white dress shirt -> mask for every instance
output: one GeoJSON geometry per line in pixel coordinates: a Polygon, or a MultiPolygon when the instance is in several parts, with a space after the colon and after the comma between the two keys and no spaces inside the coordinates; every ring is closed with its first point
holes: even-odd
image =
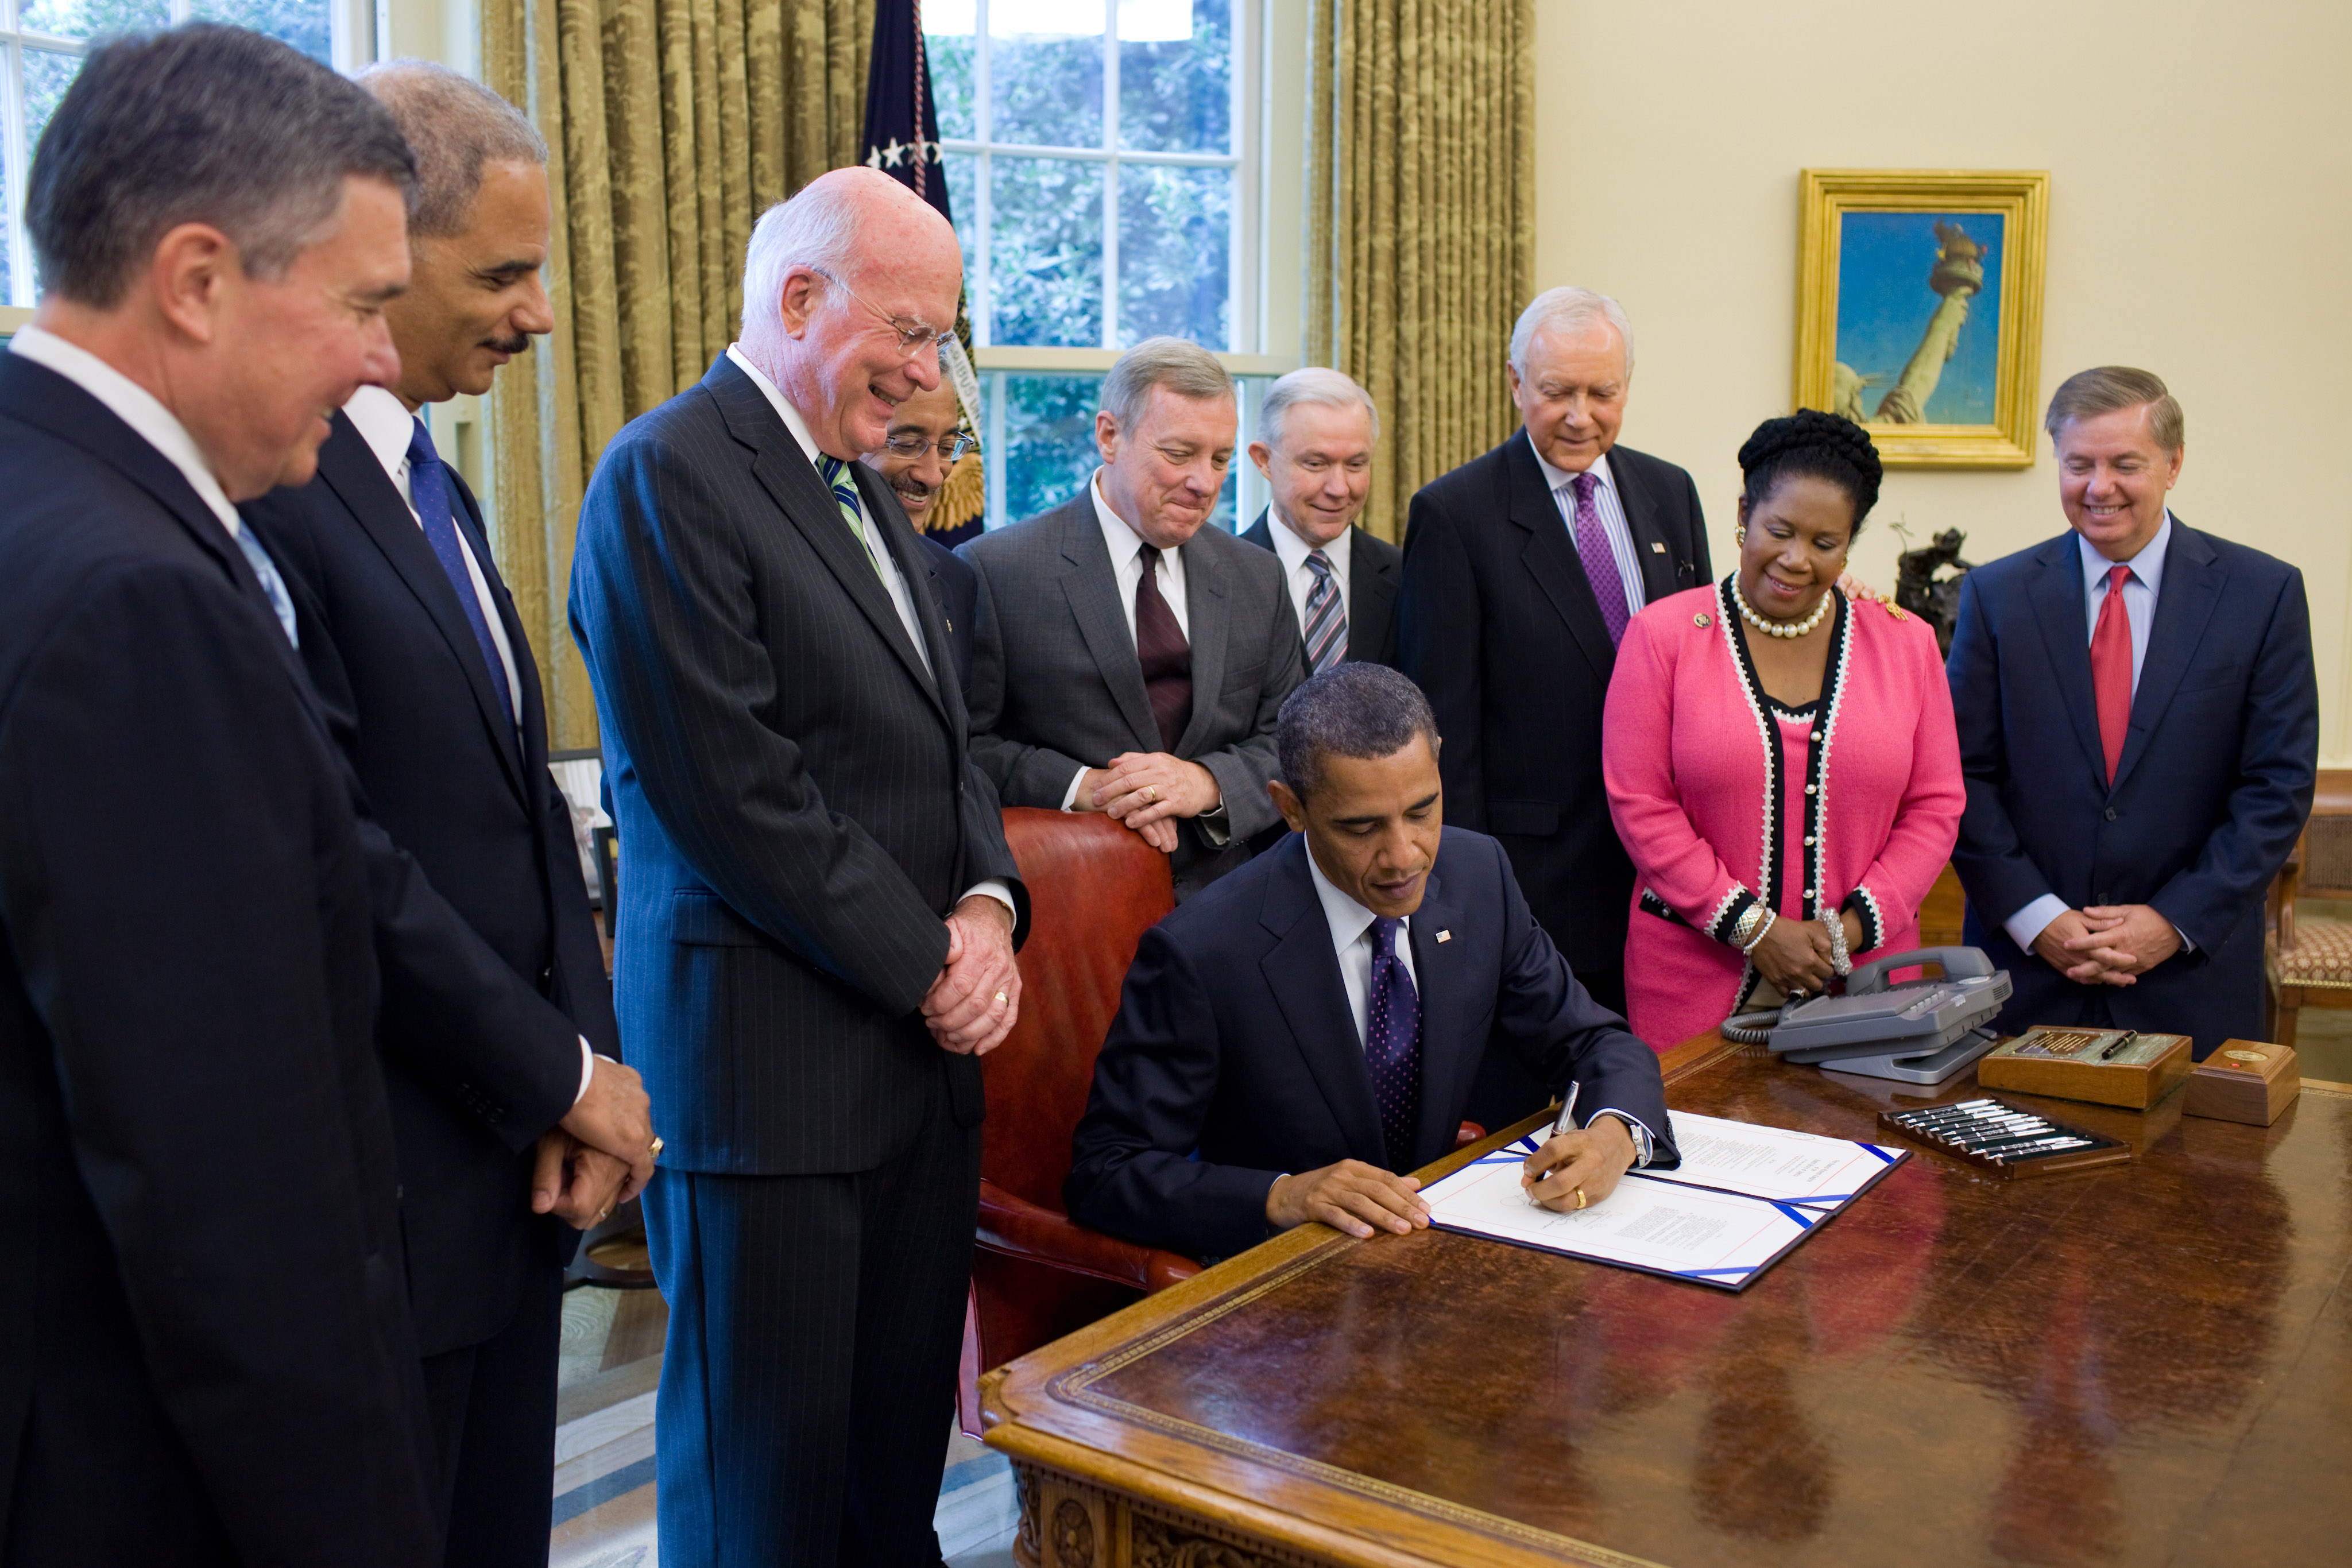
{"type": "MultiPolygon", "coordinates": [[[[1645,608],[1645,592],[1629,523],[1605,452],[1595,459],[1589,470],[1597,479],[1592,499],[1616,565],[1630,619],[1645,608]]],[[[1571,545],[1575,545],[1576,498],[1573,486],[1577,475],[1553,466],[1545,460],[1529,433],[1526,437],[1568,529],[1571,545]]]]}
{"type": "Polygon", "coordinates": [[[1353,527],[1323,547],[1311,546],[1283,520],[1277,508],[1269,507],[1268,532],[1286,574],[1286,580],[1302,632],[1308,623],[1307,603],[1317,578],[1307,559],[1311,552],[1320,547],[1328,564],[1343,610],[1349,602],[1353,527]]]}
{"type": "MultiPolygon", "coordinates": [[[[1373,948],[1373,924],[1380,916],[1329,881],[1308,847],[1305,854],[1334,947],[1360,1048],[1368,1048],[1368,1014],[1373,948]]],[[[1601,1114],[1612,1115],[1625,1124],[1635,1146],[1634,1169],[1647,1166],[1653,1152],[1652,1133],[1639,1119],[1623,1111],[1604,1107],[1592,1112],[1584,1124],[1601,1114]]],[[[1411,915],[1402,916],[1394,949],[1418,995],[1420,988],[1411,944],[1411,915]]]]}
{"type": "MultiPolygon", "coordinates": [[[[2146,658],[2173,525],[2168,508],[2156,535],[2128,561],[2116,563],[2100,553],[2088,538],[2076,535],[2084,582],[2085,641],[2095,636],[2099,615],[2110,589],[2107,575],[2116,564],[2127,565],[2132,570],[2122,589],[2124,607],[2130,623],[2132,688],[2135,698],[2146,658]]],[[[2021,950],[2031,953],[2033,942],[2069,905],[2055,894],[2042,894],[2003,922],[2004,929],[2021,950]]],[[[2175,927],[2185,949],[2195,946],[2175,927]]]]}
{"type": "MultiPolygon", "coordinates": [[[[1099,466],[1088,482],[1088,490],[1109,558],[1131,645],[1136,637],[1135,596],[1142,576],[1142,550],[1147,541],[1112,510],[1102,494],[1099,466]]],[[[1186,582],[1181,551],[1164,550],[1160,553],[1155,570],[1155,583],[1188,642],[1190,638],[1186,582]]],[[[1088,768],[1082,765],[1073,777],[1059,808],[1066,812],[1076,810],[1078,792],[1088,768]]]]}
{"type": "MultiPolygon", "coordinates": [[[[876,565],[904,628],[927,672],[937,677],[911,596],[911,590],[892,552],[881,539],[879,525],[860,497],[858,507],[867,553],[876,565]]],[[[740,344],[730,344],[726,355],[759,387],[814,468],[822,455],[803,418],[769,378],[740,351],[740,344]]],[[[996,900],[1018,915],[1008,883],[1001,879],[989,879],[967,890],[963,896],[983,895],[996,900]]]]}
{"type": "MultiPolygon", "coordinates": [[[[415,420],[394,392],[380,386],[362,386],[342,409],[394,486],[422,531],[412,489],[408,453],[415,420]]],[[[515,724],[521,724],[520,686],[515,658],[499,609],[462,527],[456,534],[478,604],[502,664],[515,724]]],[[[459,504],[453,489],[447,497],[453,508],[459,504]]]]}
{"type": "Polygon", "coordinates": [[[93,353],[35,325],[21,327],[8,341],[8,351],[65,377],[100,402],[176,467],[233,538],[242,533],[241,519],[189,433],[174,414],[145,389],[93,353]]]}

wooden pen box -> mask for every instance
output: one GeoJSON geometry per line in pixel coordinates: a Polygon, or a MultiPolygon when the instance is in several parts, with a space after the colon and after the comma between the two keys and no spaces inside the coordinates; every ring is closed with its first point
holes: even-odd
{"type": "Polygon", "coordinates": [[[2189,1072],[2185,1114],[2265,1126],[2273,1124],[2301,1092],[2296,1053],[2286,1046],[2231,1039],[2189,1072]]]}
{"type": "Polygon", "coordinates": [[[2037,1025],[1997,1048],[1978,1063],[1977,1082],[1984,1087],[2138,1109],[2153,1106],[2188,1078],[2191,1063],[2189,1036],[2037,1025]]]}

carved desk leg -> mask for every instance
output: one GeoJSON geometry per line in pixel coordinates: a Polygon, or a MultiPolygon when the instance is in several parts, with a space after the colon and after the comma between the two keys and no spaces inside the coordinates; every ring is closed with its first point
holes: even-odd
{"type": "Polygon", "coordinates": [[[1017,1463],[1014,1468],[1021,1518],[1013,1552],[1024,1568],[1320,1568],[1322,1561],[1269,1543],[1251,1541],[1230,1526],[1189,1517],[1171,1519],[1140,1511],[1129,1499],[1055,1473],[1017,1463]]]}

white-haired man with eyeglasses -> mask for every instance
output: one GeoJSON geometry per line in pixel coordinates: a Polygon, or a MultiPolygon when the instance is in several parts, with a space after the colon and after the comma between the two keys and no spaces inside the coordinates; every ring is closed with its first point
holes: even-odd
{"type": "Polygon", "coordinates": [[[955,317],[961,258],[945,220],[888,175],[855,167],[824,174],[761,218],[748,249],[742,333],[697,385],[626,426],[604,452],[584,503],[572,588],[572,622],[593,682],[621,851],[615,1001],[625,1047],[652,1091],[665,1161],[643,1198],[655,1272],[671,1310],[657,1412],[659,1552],[667,1563],[937,1563],[931,1521],[944,1455],[977,1212],[982,1088],[978,1060],[1011,1029],[1021,991],[1013,955],[1020,886],[991,780],[967,759],[967,714],[919,540],[890,486],[858,458],[883,446],[898,409],[940,384],[936,344],[955,317]]]}

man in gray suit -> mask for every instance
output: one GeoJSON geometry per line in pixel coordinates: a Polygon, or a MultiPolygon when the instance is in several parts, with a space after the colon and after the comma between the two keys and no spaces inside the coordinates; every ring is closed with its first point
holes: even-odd
{"type": "Polygon", "coordinates": [[[937,343],[955,319],[961,267],[953,233],[928,204],[887,175],[856,167],[827,172],[761,218],[748,249],[742,333],[698,383],[624,429],[604,454],[583,507],[572,590],[572,620],[593,681],[622,852],[616,1002],[625,1048],[651,1087],[667,1157],[644,1199],[654,1266],[671,1313],[657,1410],[659,1553],[673,1567],[938,1564],[931,1522],[947,1439],[976,1214],[982,1094],[978,1059],[1010,1030],[1020,994],[1013,957],[1018,884],[992,783],[969,758],[966,712],[918,541],[887,481],[856,459],[882,446],[896,405],[939,382],[937,343]]]}
{"type": "Polygon", "coordinates": [[[960,552],[981,576],[971,684],[972,753],[1007,806],[1105,811],[1170,856],[1179,900],[1247,860],[1250,838],[1280,821],[1265,789],[1277,769],[1273,732],[1281,702],[1303,677],[1301,633],[1276,559],[1206,523],[1233,459],[1238,417],[1233,382],[1213,356],[1192,343],[1160,336],[1129,349],[1105,379],[1095,434],[1102,463],[1081,495],[1050,511],[967,543],[960,552]]]}
{"type": "Polygon", "coordinates": [[[1309,366],[1277,379],[1259,409],[1256,435],[1247,453],[1272,489],[1271,502],[1241,538],[1278,555],[1305,639],[1307,674],[1318,674],[1346,660],[1387,664],[1393,663],[1393,612],[1402,575],[1402,550],[1356,525],[1369,497],[1380,420],[1370,396],[1354,380],[1338,370],[1309,366]]]}

